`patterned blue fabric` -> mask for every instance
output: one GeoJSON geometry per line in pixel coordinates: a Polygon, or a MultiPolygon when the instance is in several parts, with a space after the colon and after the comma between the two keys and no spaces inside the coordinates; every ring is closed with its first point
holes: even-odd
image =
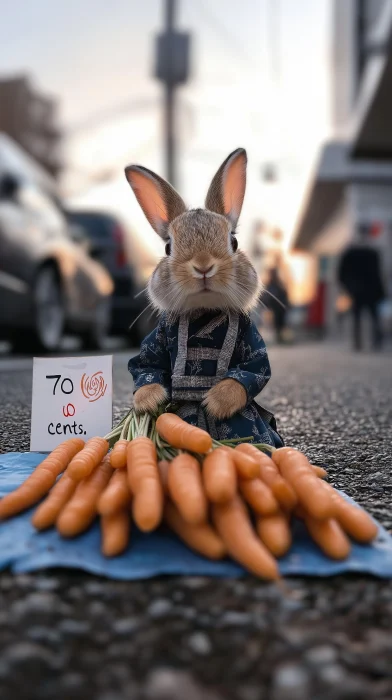
{"type": "MultiPolygon", "coordinates": [[[[223,439],[253,436],[255,441],[279,446],[283,444],[281,438],[273,428],[254,400],[266,385],[272,375],[265,344],[256,327],[246,315],[240,315],[238,331],[233,352],[228,365],[228,369],[223,378],[230,378],[239,382],[246,390],[248,401],[245,410],[229,419],[213,421],[217,439],[223,439]]],[[[157,328],[142,341],[140,354],[129,361],[128,367],[134,379],[135,390],[147,384],[158,383],[164,386],[171,397],[172,391],[172,376],[178,352],[178,338],[179,322],[169,323],[163,315],[157,328]]],[[[185,375],[191,377],[215,377],[217,369],[217,351],[221,350],[228,328],[229,321],[227,315],[214,311],[197,314],[191,318],[188,331],[188,351],[193,350],[192,359],[187,359],[185,367],[185,375]],[[202,349],[215,351],[215,359],[204,359],[202,349]]],[[[200,424],[200,406],[192,408],[193,404],[189,405],[190,410],[181,412],[182,418],[195,425],[200,424]]],[[[201,380],[200,392],[206,393],[208,387],[204,387],[201,380]]],[[[210,421],[209,416],[204,416],[208,428],[210,421]]]]}
{"type": "MultiPolygon", "coordinates": [[[[38,534],[31,524],[32,510],[0,524],[0,570],[8,568],[15,572],[25,572],[57,567],[77,569],[114,579],[131,580],[144,579],[162,575],[189,575],[219,577],[245,576],[244,569],[230,560],[210,561],[193,552],[174,535],[163,528],[151,534],[141,533],[133,526],[130,545],[123,555],[107,560],[100,552],[100,531],[98,521],[83,535],[72,539],[62,539],[54,528],[38,534]]],[[[281,575],[331,576],[347,572],[370,574],[384,578],[392,578],[392,537],[380,526],[377,540],[370,546],[354,544],[349,558],[344,561],[333,561],[327,558],[311,540],[302,524],[298,521],[294,523],[292,548],[279,562],[281,575]]],[[[41,461],[45,455],[37,453],[11,453],[0,455],[0,497],[18,487],[41,461]]]]}

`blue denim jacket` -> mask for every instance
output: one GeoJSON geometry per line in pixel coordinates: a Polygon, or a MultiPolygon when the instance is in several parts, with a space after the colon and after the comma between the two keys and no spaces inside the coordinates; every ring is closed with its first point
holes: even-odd
{"type": "Polygon", "coordinates": [[[254,441],[280,446],[284,443],[277,432],[273,416],[253,401],[270,379],[271,371],[265,344],[256,327],[246,315],[227,314],[217,311],[199,311],[187,318],[182,317],[171,323],[164,314],[157,328],[144,339],[141,345],[140,354],[129,361],[128,367],[134,379],[135,390],[147,384],[158,383],[165,387],[171,399],[180,405],[179,414],[190,423],[205,428],[217,439],[225,439],[252,436],[254,441]],[[246,407],[240,412],[228,419],[218,420],[208,416],[202,406],[201,402],[209,388],[224,378],[230,378],[237,381],[245,388],[248,399],[246,407]]]}

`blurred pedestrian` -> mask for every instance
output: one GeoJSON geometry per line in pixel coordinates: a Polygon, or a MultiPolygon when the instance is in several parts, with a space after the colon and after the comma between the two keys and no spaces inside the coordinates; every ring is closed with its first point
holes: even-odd
{"type": "Polygon", "coordinates": [[[266,295],[264,298],[265,305],[271,310],[273,317],[273,322],[277,344],[284,342],[284,336],[285,332],[288,306],[288,294],[285,286],[281,278],[278,267],[275,267],[270,270],[264,292],[266,295]]]}
{"type": "Polygon", "coordinates": [[[259,266],[264,254],[263,236],[265,231],[265,224],[260,220],[256,220],[253,224],[250,240],[250,254],[252,261],[257,267],[259,266]]]}
{"type": "Polygon", "coordinates": [[[369,310],[372,322],[372,344],[374,349],[379,349],[383,341],[379,309],[380,302],[385,298],[385,294],[381,270],[380,257],[378,251],[367,242],[367,230],[365,226],[359,227],[357,241],[348,247],[342,256],[338,270],[338,279],[343,288],[350,296],[352,300],[353,328],[353,348],[358,351],[362,349],[362,342],[361,323],[364,311],[369,310]]]}

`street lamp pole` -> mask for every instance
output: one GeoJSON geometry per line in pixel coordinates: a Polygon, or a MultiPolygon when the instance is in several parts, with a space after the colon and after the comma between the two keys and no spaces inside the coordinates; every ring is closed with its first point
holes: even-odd
{"type": "MultiPolygon", "coordinates": [[[[164,129],[165,135],[166,176],[171,185],[176,186],[176,174],[175,165],[176,161],[175,124],[175,85],[169,76],[165,83],[164,129]]],[[[169,51],[173,50],[173,38],[176,7],[176,0],[166,0],[165,13],[165,31],[167,36],[169,51]]]]}
{"type": "Polygon", "coordinates": [[[164,135],[166,170],[166,177],[173,186],[177,186],[176,157],[176,89],[178,85],[183,84],[187,81],[189,73],[190,34],[178,31],[175,27],[177,0],[165,0],[164,9],[164,29],[158,36],[156,40],[156,54],[155,77],[163,83],[164,89],[164,135]]]}

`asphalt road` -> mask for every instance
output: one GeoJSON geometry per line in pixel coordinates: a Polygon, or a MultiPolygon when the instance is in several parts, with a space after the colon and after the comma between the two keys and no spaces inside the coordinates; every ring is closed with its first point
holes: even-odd
{"type": "MultiPolygon", "coordinates": [[[[392,697],[392,583],[359,576],[319,580],[289,579],[290,593],[285,597],[276,587],[248,577],[242,580],[165,578],[135,583],[113,582],[79,573],[57,571],[15,576],[5,572],[0,575],[0,698],[30,699],[165,700],[363,700],[392,697]]],[[[273,378],[263,394],[263,402],[275,411],[286,443],[302,448],[315,463],[328,466],[331,482],[355,498],[392,531],[392,356],[365,354],[358,357],[337,348],[314,346],[270,350],[273,378]]],[[[0,451],[25,450],[29,445],[29,410],[31,394],[31,360],[0,359],[0,451]]],[[[129,404],[132,386],[126,368],[128,354],[117,354],[114,375],[116,420],[129,404]]]]}

